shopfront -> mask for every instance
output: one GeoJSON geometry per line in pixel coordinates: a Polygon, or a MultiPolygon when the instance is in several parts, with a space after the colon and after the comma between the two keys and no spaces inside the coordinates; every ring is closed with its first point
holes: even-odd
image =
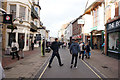
{"type": "Polygon", "coordinates": [[[83,42],[83,34],[79,35],[76,35],[72,37],[73,40],[76,39],[79,41],[77,42],[83,42]]]}
{"type": "Polygon", "coordinates": [[[118,19],[114,21],[107,24],[107,55],[118,59],[120,55],[120,19],[118,19]]]}

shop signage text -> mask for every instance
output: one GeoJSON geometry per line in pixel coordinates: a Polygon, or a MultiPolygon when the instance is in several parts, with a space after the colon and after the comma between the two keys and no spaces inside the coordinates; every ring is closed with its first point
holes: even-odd
{"type": "Polygon", "coordinates": [[[108,30],[109,30],[120,27],[120,19],[118,20],[108,24],[107,29],[108,30]]]}

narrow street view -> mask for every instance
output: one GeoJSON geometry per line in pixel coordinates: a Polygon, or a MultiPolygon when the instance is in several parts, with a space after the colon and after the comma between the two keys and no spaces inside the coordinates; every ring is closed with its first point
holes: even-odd
{"type": "Polygon", "coordinates": [[[119,70],[120,64],[120,0],[0,0],[0,80],[56,80],[60,79],[61,80],[81,80],[79,79],[88,80],[120,80],[120,68],[119,70]]]}

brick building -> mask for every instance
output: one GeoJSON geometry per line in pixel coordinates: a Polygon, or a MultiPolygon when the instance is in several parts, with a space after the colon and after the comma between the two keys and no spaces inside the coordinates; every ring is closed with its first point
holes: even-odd
{"type": "Polygon", "coordinates": [[[80,43],[82,41],[83,41],[82,26],[82,24],[78,24],[78,19],[80,19],[80,17],[76,19],[72,24],[73,31],[72,32],[72,39],[78,39],[80,43]]]}

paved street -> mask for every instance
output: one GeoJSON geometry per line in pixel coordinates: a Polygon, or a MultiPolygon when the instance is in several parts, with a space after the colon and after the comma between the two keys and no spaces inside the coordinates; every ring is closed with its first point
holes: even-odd
{"type": "MultiPolygon", "coordinates": [[[[50,54],[51,53],[46,53],[46,56],[44,57],[41,56],[40,48],[35,48],[34,51],[29,51],[25,52],[25,58],[23,59],[18,60],[20,61],[16,60],[18,61],[14,60],[12,61],[13,63],[6,66],[4,67],[6,67],[5,72],[6,79],[7,78],[21,78],[19,77],[28,78],[34,78],[34,77],[38,72],[41,68],[42,66],[48,58],[50,54]]],[[[10,60],[11,63],[11,57],[7,57],[7,60],[10,60]]],[[[9,61],[5,61],[3,62],[7,62],[9,61]]]]}
{"type": "MultiPolygon", "coordinates": [[[[100,50],[92,50],[91,53],[91,59],[84,59],[84,61],[83,61],[80,59],[78,59],[78,67],[77,69],[73,68],[71,70],[70,66],[71,58],[71,53],[70,55],[68,49],[60,49],[60,54],[62,61],[63,64],[64,62],[64,66],[60,67],[58,63],[58,61],[56,57],[55,58],[53,61],[52,66],[52,68],[47,68],[47,64],[50,58],[50,53],[46,53],[46,55],[45,57],[41,57],[40,50],[40,48],[36,48],[34,51],[30,51],[26,52],[31,55],[27,56],[27,54],[25,58],[15,62],[9,65],[6,66],[11,68],[9,70],[5,69],[5,72],[6,78],[18,78],[22,77],[29,78],[98,78],[96,79],[105,78],[118,78],[118,60],[104,55],[100,53],[100,50]],[[103,68],[104,67],[106,68],[103,68]]],[[[11,57],[10,58],[11,60],[11,57]]]]}
{"type": "MultiPolygon", "coordinates": [[[[91,65],[90,66],[91,62],[89,61],[95,59],[94,57],[90,57],[92,58],[89,60],[85,59],[83,62],[81,59],[78,59],[78,67],[77,69],[75,68],[72,69],[70,68],[71,56],[69,53],[68,49],[60,49],[60,53],[62,60],[62,61],[64,64],[63,68],[62,66],[61,68],[58,64],[57,58],[54,59],[52,64],[52,68],[47,68],[47,66],[45,67],[44,68],[43,72],[41,73],[40,78],[116,78],[118,77],[118,72],[117,72],[116,71],[116,69],[117,67],[117,70],[118,71],[118,67],[118,65],[117,60],[112,59],[114,60],[110,62],[114,63],[113,64],[117,66],[116,67],[105,70],[106,69],[101,69],[102,71],[97,70],[101,67],[100,65],[102,65],[100,64],[105,65],[105,63],[101,64],[103,63],[98,63],[94,65],[94,64],[91,65]],[[99,65],[98,69],[94,68],[96,67],[95,65],[99,65]],[[100,72],[103,72],[106,71],[105,75],[100,72]],[[112,76],[109,74],[113,74],[113,73],[116,75],[112,75],[112,76]],[[110,76],[111,76],[112,77],[108,77],[110,76]],[[111,69],[111,71],[109,70],[111,69]],[[115,71],[113,71],[114,69],[115,71]],[[107,74],[107,77],[106,76],[107,74]]],[[[103,55],[99,53],[102,57],[99,57],[101,58],[103,57],[104,59],[104,55],[103,55]]],[[[96,55],[94,54],[93,53],[92,51],[92,54],[93,55],[96,55]]],[[[93,63],[97,62],[95,61],[93,61],[93,63]]]]}

